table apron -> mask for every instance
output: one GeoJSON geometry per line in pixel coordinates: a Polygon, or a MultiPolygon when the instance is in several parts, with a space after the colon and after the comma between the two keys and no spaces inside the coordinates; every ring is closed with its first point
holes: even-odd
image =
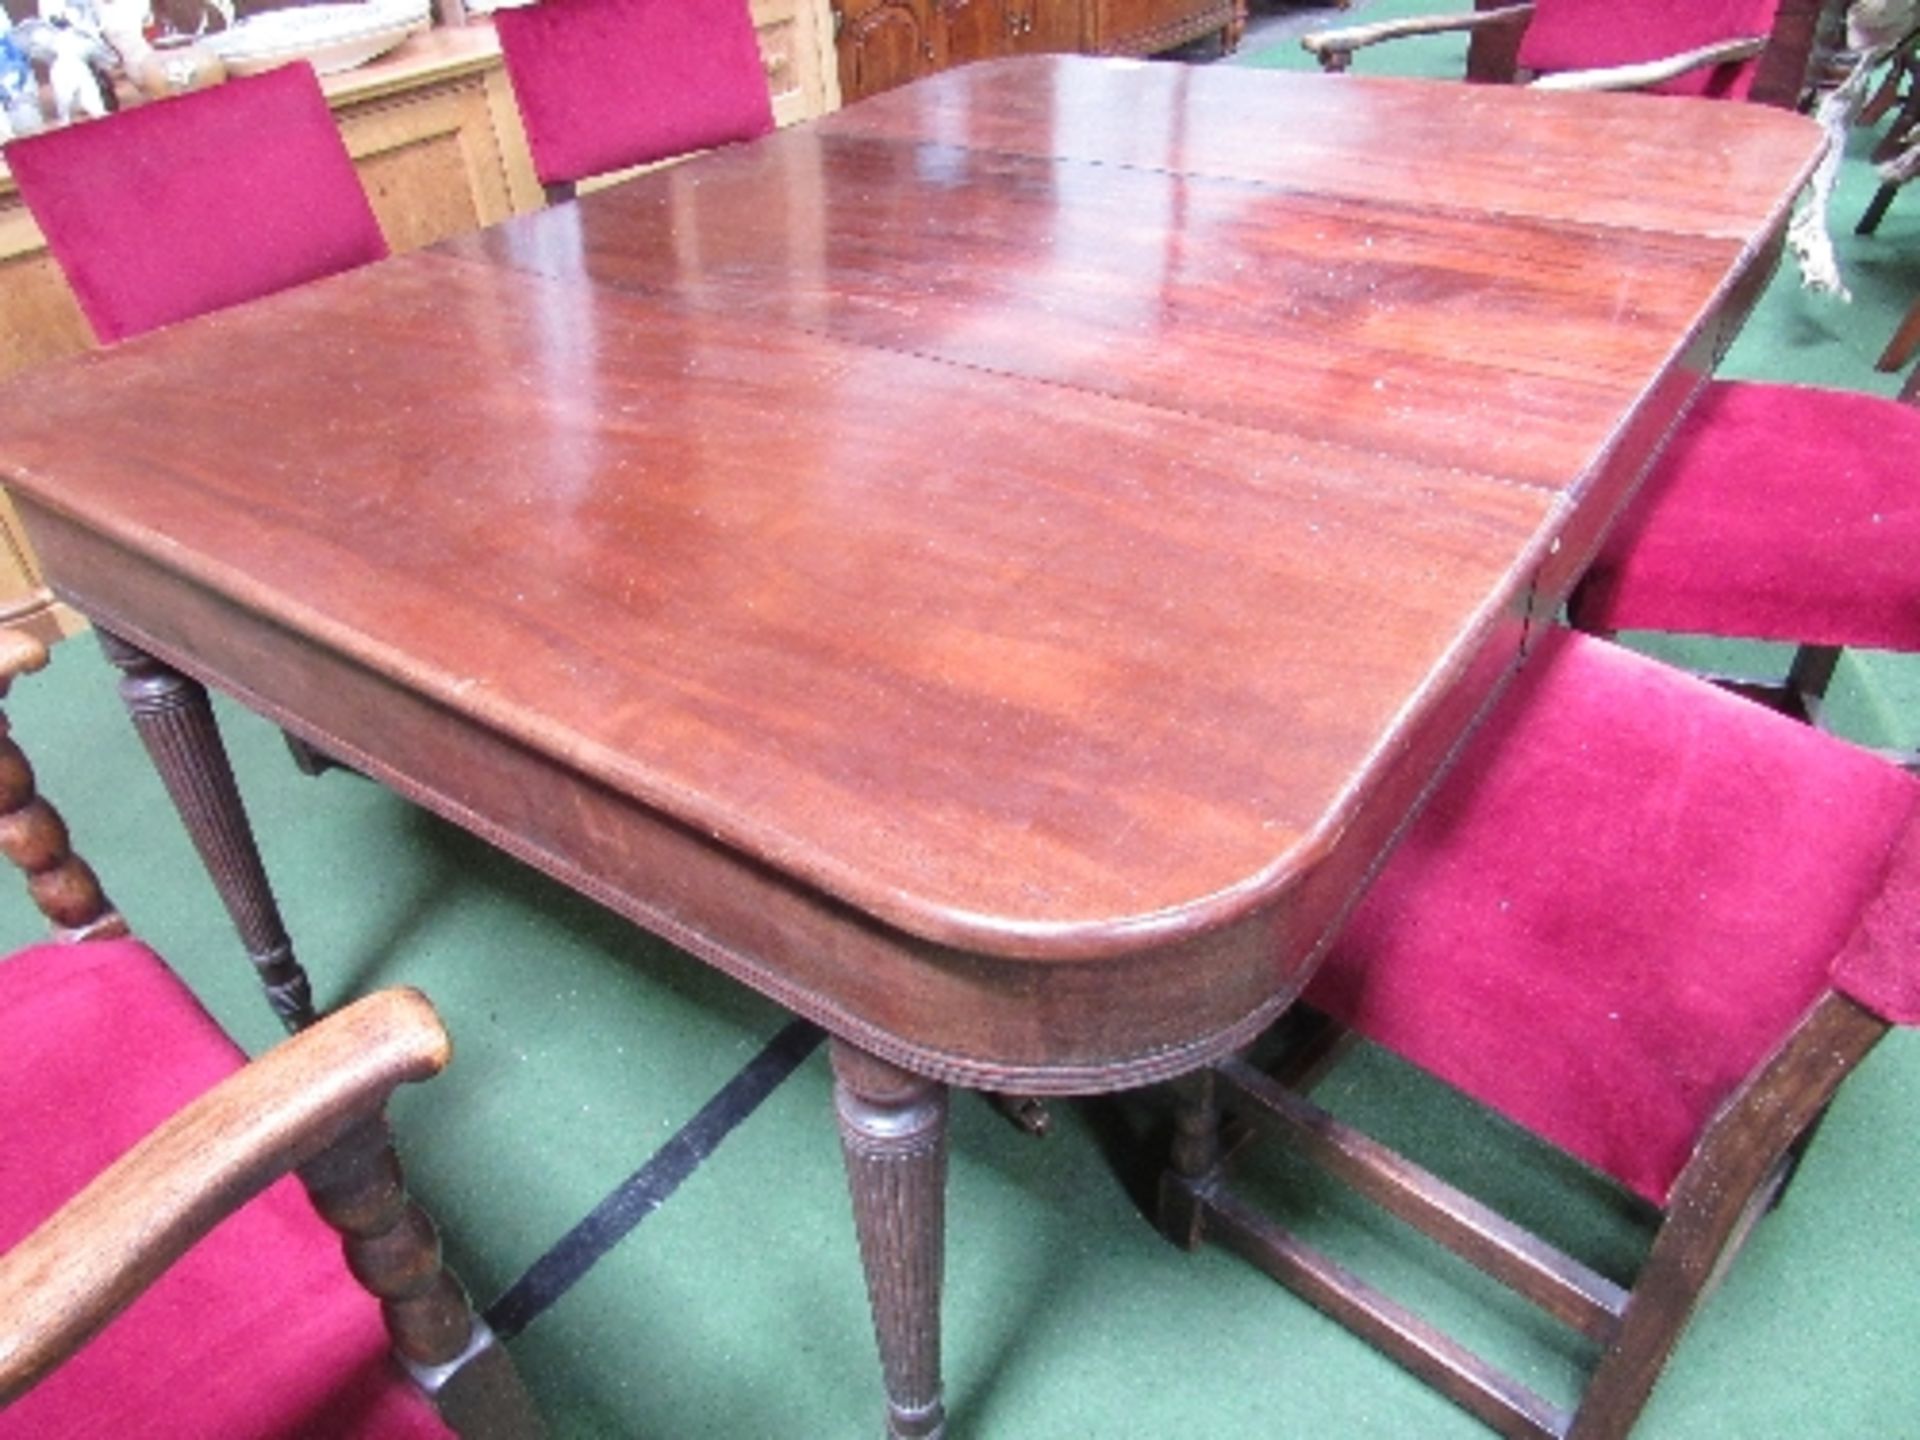
{"type": "Polygon", "coordinates": [[[1428,730],[1449,750],[1473,725],[1521,654],[1527,597],[1520,594],[1416,729],[1387,760],[1322,860],[1233,919],[1195,934],[1116,945],[1101,957],[1027,959],[977,953],[907,933],[661,814],[533,749],[26,498],[20,506],[61,597],[110,630],[438,814],[876,1055],[951,1084],[1038,1094],[1098,1093],[1151,1083],[1194,1069],[1248,1042],[1298,995],[1320,951],[1435,774],[1428,730]]]}

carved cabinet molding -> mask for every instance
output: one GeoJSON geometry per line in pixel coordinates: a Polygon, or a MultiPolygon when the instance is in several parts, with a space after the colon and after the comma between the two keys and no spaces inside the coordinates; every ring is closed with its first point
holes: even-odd
{"type": "Polygon", "coordinates": [[[842,95],[850,102],[943,69],[979,60],[1035,53],[1154,54],[1216,33],[1227,50],[1236,47],[1245,24],[1245,0],[834,0],[834,27],[842,95]]]}

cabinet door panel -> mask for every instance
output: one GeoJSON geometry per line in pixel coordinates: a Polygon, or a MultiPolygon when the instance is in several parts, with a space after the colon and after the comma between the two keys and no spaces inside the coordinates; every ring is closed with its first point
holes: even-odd
{"type": "Polygon", "coordinates": [[[0,376],[75,353],[92,345],[91,333],[64,278],[53,259],[40,245],[37,228],[33,233],[36,249],[0,258],[0,376]]]}
{"type": "Polygon", "coordinates": [[[1081,50],[1084,44],[1083,6],[1079,0],[1018,0],[1020,14],[1017,47],[1022,53],[1071,53],[1081,50]]]}
{"type": "Polygon", "coordinates": [[[505,166],[495,139],[483,83],[477,77],[435,92],[346,110],[339,113],[342,134],[390,245],[396,252],[412,249],[507,218],[513,212],[505,166]]]}
{"type": "Polygon", "coordinates": [[[848,101],[898,86],[929,72],[935,66],[930,32],[917,5],[896,0],[886,0],[881,4],[846,13],[838,44],[843,90],[848,101]]]}
{"type": "Polygon", "coordinates": [[[934,21],[939,37],[935,48],[943,57],[943,64],[957,65],[1005,55],[1013,48],[1017,23],[1025,8],[1008,0],[934,0],[934,21]]]}

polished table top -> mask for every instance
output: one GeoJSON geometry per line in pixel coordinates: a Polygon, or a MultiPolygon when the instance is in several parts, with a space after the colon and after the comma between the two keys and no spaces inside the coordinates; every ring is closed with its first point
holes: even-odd
{"type": "Polygon", "coordinates": [[[944,1079],[1044,1091],[1112,1088],[1180,1072],[1242,1041],[1283,1004],[1408,811],[1554,607],[1750,301],[1820,137],[1809,121],[1760,108],[1051,57],[971,67],[513,223],[31,375],[0,393],[0,467],[58,592],[101,622],[893,1061],[944,1079]]]}

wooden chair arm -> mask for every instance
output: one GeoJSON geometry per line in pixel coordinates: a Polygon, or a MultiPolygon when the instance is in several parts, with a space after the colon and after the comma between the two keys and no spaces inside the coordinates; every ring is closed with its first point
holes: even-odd
{"type": "Polygon", "coordinates": [[[43,642],[26,632],[15,630],[0,630],[0,698],[4,698],[12,681],[20,675],[40,670],[49,662],[48,650],[43,642]]]}
{"type": "Polygon", "coordinates": [[[105,1171],[0,1260],[0,1407],[24,1392],[94,1335],[216,1224],[279,1178],[325,1154],[336,1141],[355,1139],[399,1085],[431,1078],[450,1060],[450,1041],[430,1003],[416,991],[396,988],[363,999],[272,1050],[180,1111],[105,1171]]]}
{"type": "Polygon", "coordinates": [[[1766,37],[1752,37],[1718,42],[1657,60],[1601,69],[1560,72],[1540,77],[1531,82],[1532,88],[1543,90],[1572,91],[1607,91],[1640,89],[1664,82],[1694,69],[1744,61],[1761,53],[1769,43],[1766,37]]]}
{"type": "Polygon", "coordinates": [[[1522,3],[1483,11],[1417,17],[1312,32],[1301,37],[1301,45],[1316,57],[1323,69],[1333,72],[1346,70],[1353,52],[1372,45],[1415,36],[1475,31],[1499,27],[1523,25],[1533,14],[1534,4],[1522,3]]]}

